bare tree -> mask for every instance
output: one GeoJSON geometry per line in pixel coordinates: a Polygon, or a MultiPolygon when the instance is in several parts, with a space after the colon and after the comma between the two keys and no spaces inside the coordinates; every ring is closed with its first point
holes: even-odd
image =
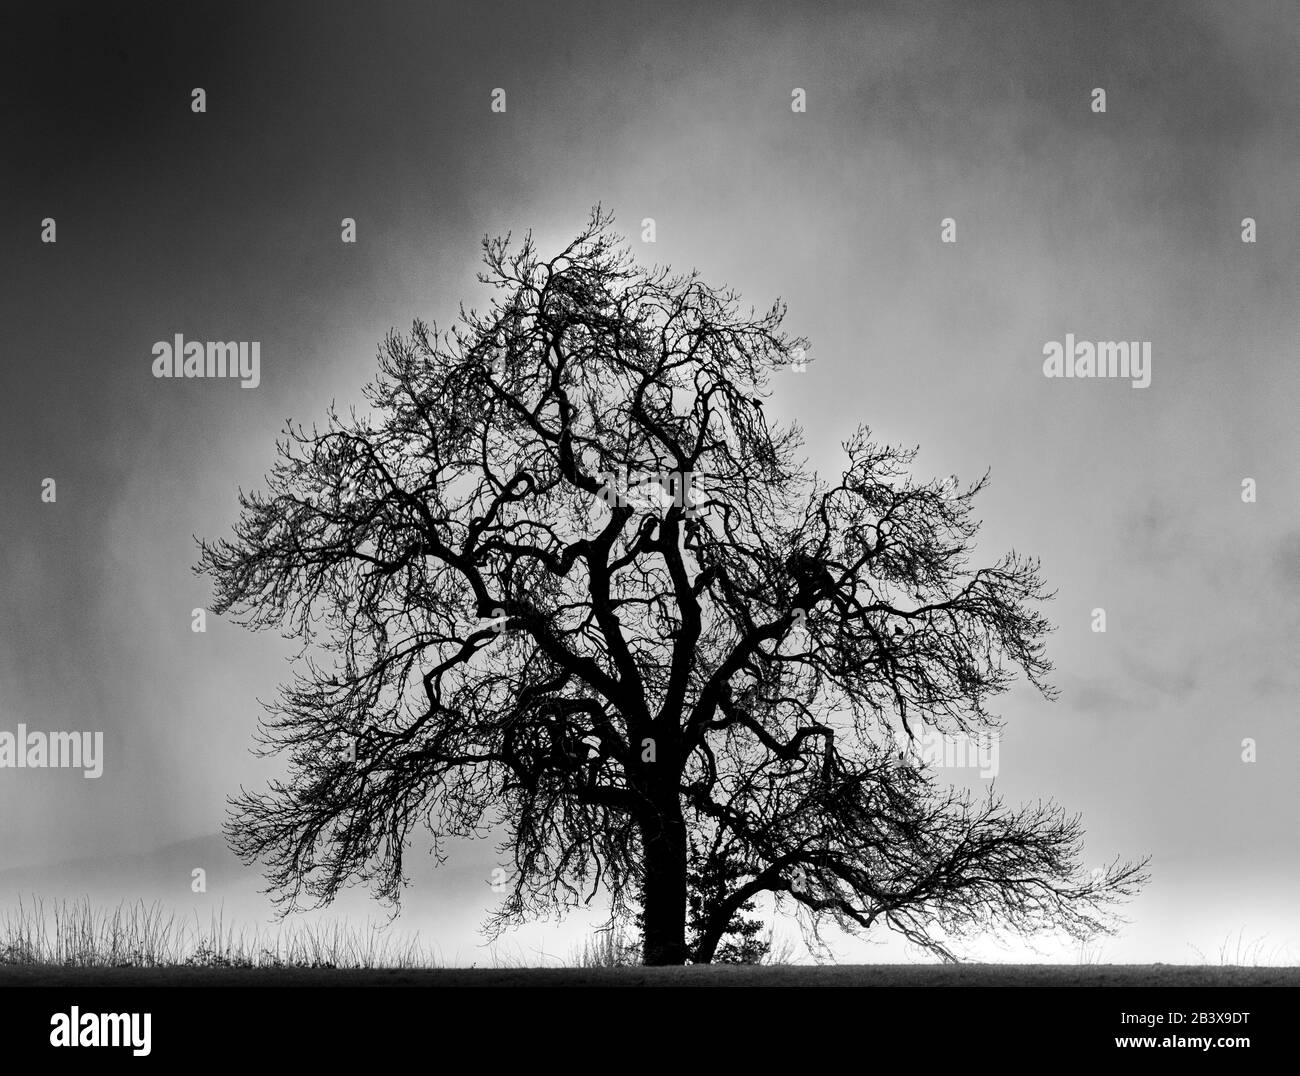
{"type": "Polygon", "coordinates": [[[233,540],[203,541],[197,569],[215,581],[215,609],[254,629],[275,627],[304,641],[298,671],[262,720],[262,752],[287,754],[288,778],[233,800],[228,836],[246,861],[263,860],[282,903],[324,902],[358,879],[395,905],[404,879],[403,850],[421,823],[438,838],[504,828],[512,872],[493,930],[605,894],[617,917],[639,906],[646,964],[709,961],[735,912],[764,891],[798,913],[812,941],[826,922],[856,931],[880,922],[947,958],[950,938],[993,926],[1023,933],[1059,929],[1077,936],[1112,928],[1112,906],[1143,882],[1143,864],[1115,863],[1097,878],[1081,873],[1079,823],[1051,804],[1010,810],[995,799],[959,794],[899,757],[919,728],[974,735],[997,727],[988,702],[1021,673],[1049,699],[1038,564],[1013,553],[973,571],[971,502],[984,484],[912,480],[913,451],[875,445],[864,428],[846,443],[843,474],[829,481],[803,469],[799,428],[770,422],[762,408],[770,378],[800,359],[806,342],[782,333],[783,306],[743,313],[736,295],[686,275],[637,266],[600,209],[563,253],[543,261],[531,241],[484,240],[488,312],[465,311],[449,333],[423,325],[385,339],[364,412],[330,413],[324,430],[289,425],[265,492],[244,494],[233,540]],[[686,937],[688,832],[726,864],[734,887],[686,937]]]}

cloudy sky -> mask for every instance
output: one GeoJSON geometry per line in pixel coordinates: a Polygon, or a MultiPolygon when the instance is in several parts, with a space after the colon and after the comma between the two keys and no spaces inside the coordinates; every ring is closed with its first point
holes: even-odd
{"type": "MultiPolygon", "coordinates": [[[[192,537],[227,534],[239,489],[259,486],[284,419],[317,420],[330,401],[357,402],[384,332],[421,317],[444,324],[480,294],[474,278],[482,235],[533,229],[543,252],[572,237],[597,201],[612,210],[638,256],[730,284],[758,308],[784,297],[790,331],[812,339],[809,371],[776,383],[772,412],[805,425],[812,462],[834,468],[838,442],[863,421],[883,440],[919,445],[918,475],[993,476],[982,503],[984,559],[1011,548],[1041,556],[1058,628],[1049,645],[1061,698],[1050,705],[1027,688],[1006,696],[997,788],[1012,802],[1048,797],[1083,815],[1092,862],[1151,854],[1153,879],[1105,959],[1189,961],[1241,932],[1300,962],[1300,738],[1295,719],[1300,592],[1300,451],[1295,353],[1300,224],[1300,18],[1287,3],[689,4],[135,4],[124,10],[46,2],[16,6],[0,49],[0,726],[104,731],[105,776],[0,769],[0,866],[21,867],[146,852],[218,830],[228,793],[263,784],[277,768],[248,754],[260,704],[286,675],[289,643],[211,619],[205,635],[190,632],[190,610],[210,602],[192,537]],[[175,336],[261,341],[261,385],[153,379],[151,347],[175,336]],[[1152,385],[1043,377],[1043,345],[1065,338],[1151,341],[1152,385]],[[341,218],[356,219],[358,243],[340,243],[341,218]],[[1257,220],[1258,242],[1242,243],[1242,218],[1257,220]],[[56,219],[57,243],[41,243],[42,219],[56,219]],[[957,243],[940,242],[942,219],[955,219],[957,243]],[[41,503],[44,478],[57,479],[57,502],[41,503]],[[657,243],[639,241],[645,217],[655,218],[657,243]],[[193,88],[206,90],[207,113],[191,112],[193,88]],[[504,115],[489,109],[495,87],[508,93],[504,115]],[[1107,632],[1091,631],[1093,609],[1105,608],[1107,632]],[[1242,503],[1245,477],[1257,482],[1257,503],[1242,503]],[[793,88],[806,91],[806,112],[791,111],[793,88]]],[[[486,877],[493,851],[460,851],[456,869],[486,877]]],[[[440,881],[428,870],[414,884],[437,907],[440,881]]]]}

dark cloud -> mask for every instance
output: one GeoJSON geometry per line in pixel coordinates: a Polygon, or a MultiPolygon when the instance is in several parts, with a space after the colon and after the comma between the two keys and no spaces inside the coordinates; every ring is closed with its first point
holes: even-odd
{"type": "Polygon", "coordinates": [[[1282,536],[1276,544],[1272,566],[1277,580],[1285,586],[1292,588],[1300,587],[1300,531],[1292,531],[1282,536]]]}

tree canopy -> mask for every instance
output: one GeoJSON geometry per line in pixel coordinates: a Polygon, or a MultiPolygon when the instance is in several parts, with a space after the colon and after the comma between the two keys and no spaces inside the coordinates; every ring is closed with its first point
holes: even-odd
{"type": "Polygon", "coordinates": [[[954,939],[987,929],[1084,935],[1112,928],[1112,906],[1143,882],[1143,863],[1114,862],[1097,877],[1081,870],[1081,823],[1050,802],[1015,808],[944,785],[907,750],[918,729],[975,736],[999,727],[990,702],[1020,676],[1051,699],[1040,603],[1048,598],[1036,561],[1013,552],[975,568],[973,501],[985,484],[913,478],[915,450],[877,444],[865,426],[846,441],[841,472],[828,479],[806,469],[799,427],[774,422],[763,408],[773,380],[804,359],[807,341],[783,333],[784,306],[746,311],[736,293],[663,268],[638,265],[599,209],[569,246],[545,260],[529,238],[484,240],[487,311],[464,310],[448,332],[421,323],[384,339],[364,410],[329,414],[322,429],[289,425],[265,490],[244,494],[233,538],[202,542],[198,569],[215,581],[214,611],[303,640],[297,671],[263,719],[262,750],[287,758],[288,777],[234,799],[227,833],[245,859],[265,861],[280,899],[327,901],[353,880],[396,902],[407,870],[403,854],[419,825],[438,838],[502,833],[512,875],[493,930],[601,897],[616,916],[641,915],[646,963],[713,960],[727,927],[763,893],[797,914],[814,944],[825,924],[858,932],[880,923],[948,959],[954,939]],[[712,899],[687,908],[690,846],[710,850],[712,899]]]}

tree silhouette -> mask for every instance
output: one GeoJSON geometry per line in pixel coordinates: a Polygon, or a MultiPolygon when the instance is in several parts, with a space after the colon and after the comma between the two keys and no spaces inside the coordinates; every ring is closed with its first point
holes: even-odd
{"type": "Polygon", "coordinates": [[[641,913],[646,964],[709,961],[738,912],[763,891],[796,913],[814,944],[826,923],[861,931],[879,922],[948,959],[949,939],[992,926],[1020,933],[1059,929],[1076,936],[1113,928],[1111,905],[1141,884],[1143,862],[1082,874],[1080,823],[1052,804],[1015,809],[942,786],[899,753],[922,725],[947,734],[979,734],[999,724],[986,706],[1021,673],[1049,699],[1038,564],[1014,553],[971,571],[973,485],[911,479],[912,451],[875,444],[864,427],[846,442],[843,474],[829,481],[803,469],[799,428],[771,423],[760,404],[771,379],[802,359],[805,342],[782,333],[783,306],[743,313],[735,293],[634,261],[600,209],[557,257],[540,259],[530,236],[514,251],[508,238],[483,241],[490,309],[465,311],[449,333],[421,324],[385,339],[364,412],[330,409],[324,430],[289,424],[264,492],[244,493],[233,539],[202,542],[198,570],[214,579],[216,610],[253,629],[275,627],[304,643],[295,673],[261,721],[261,753],[287,755],[288,777],[234,799],[226,833],[245,861],[263,860],[281,904],[330,901],[342,886],[360,880],[395,907],[404,878],[403,850],[420,824],[439,839],[503,828],[512,871],[491,931],[605,895],[616,917],[641,913]],[[726,895],[707,901],[687,938],[688,838],[724,852],[726,895]]]}

